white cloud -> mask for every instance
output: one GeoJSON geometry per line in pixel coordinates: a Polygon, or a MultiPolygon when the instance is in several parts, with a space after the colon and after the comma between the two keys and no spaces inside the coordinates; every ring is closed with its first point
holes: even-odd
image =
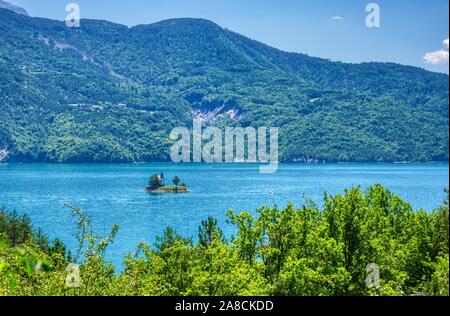
{"type": "Polygon", "coordinates": [[[450,62],[449,61],[449,52],[445,50],[441,50],[437,51],[428,53],[424,56],[425,62],[429,64],[436,65],[446,63],[450,62]]]}
{"type": "Polygon", "coordinates": [[[434,65],[443,64],[449,63],[449,39],[444,39],[443,44],[445,49],[441,49],[436,51],[427,53],[424,57],[424,59],[426,63],[434,65]]]}
{"type": "Polygon", "coordinates": [[[330,19],[334,20],[343,20],[345,19],[341,16],[335,16],[330,19]]]}

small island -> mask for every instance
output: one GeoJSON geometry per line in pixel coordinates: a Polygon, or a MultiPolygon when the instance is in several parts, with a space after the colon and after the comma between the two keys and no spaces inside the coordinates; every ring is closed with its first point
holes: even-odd
{"type": "Polygon", "coordinates": [[[177,176],[173,177],[172,181],[174,185],[165,185],[165,178],[163,173],[159,174],[161,175],[156,174],[150,177],[148,181],[148,186],[145,190],[145,192],[154,194],[175,193],[175,194],[180,193],[187,193],[191,192],[188,189],[187,184],[183,182],[181,184],[181,179],[177,176]]]}

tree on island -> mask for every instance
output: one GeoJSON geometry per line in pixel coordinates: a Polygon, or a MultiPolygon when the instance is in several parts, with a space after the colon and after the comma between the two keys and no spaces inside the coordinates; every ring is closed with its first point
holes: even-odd
{"type": "Polygon", "coordinates": [[[177,176],[175,176],[172,181],[173,181],[174,185],[177,186],[178,186],[181,181],[181,179],[177,176]]]}
{"type": "Polygon", "coordinates": [[[156,175],[156,174],[152,176],[149,179],[148,189],[151,190],[156,190],[162,187],[163,185],[163,177],[162,179],[160,175],[156,175]]]}
{"type": "Polygon", "coordinates": [[[148,192],[153,192],[168,193],[173,192],[178,193],[179,191],[184,192],[188,192],[186,183],[181,183],[181,181],[180,177],[176,176],[175,175],[172,179],[174,186],[166,185],[165,182],[164,174],[162,173],[160,174],[155,174],[149,178],[148,183],[148,185],[145,191],[148,192]]]}
{"type": "Polygon", "coordinates": [[[178,192],[178,186],[181,181],[181,180],[178,176],[174,176],[172,180],[175,186],[175,191],[178,192]]]}

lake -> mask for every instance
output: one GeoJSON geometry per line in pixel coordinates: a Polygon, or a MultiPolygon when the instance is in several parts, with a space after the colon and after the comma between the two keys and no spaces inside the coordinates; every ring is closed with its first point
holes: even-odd
{"type": "Polygon", "coordinates": [[[41,227],[50,238],[59,238],[71,248],[75,247],[75,226],[70,210],[65,207],[67,203],[80,207],[92,216],[95,229],[105,235],[114,223],[120,225],[119,234],[106,256],[119,268],[125,254],[135,250],[140,240],[153,243],[156,236],[162,233],[165,227],[172,226],[182,235],[196,237],[199,224],[210,215],[217,218],[227,237],[233,233],[233,227],[226,223],[225,211],[229,209],[253,211],[262,205],[274,205],[285,206],[289,200],[299,207],[307,198],[320,202],[325,191],[331,194],[341,193],[345,188],[360,185],[364,188],[379,182],[412,204],[415,209],[423,208],[430,211],[438,207],[445,197],[444,188],[448,187],[449,171],[448,164],[324,164],[316,165],[294,164],[282,164],[275,174],[260,174],[258,166],[249,164],[186,164],[150,163],[146,164],[90,164],[86,165],[32,164],[0,164],[0,206],[28,214],[36,228],[41,227]],[[168,180],[177,175],[188,184],[192,192],[188,194],[153,195],[144,193],[149,175],[164,172],[168,180]]]}

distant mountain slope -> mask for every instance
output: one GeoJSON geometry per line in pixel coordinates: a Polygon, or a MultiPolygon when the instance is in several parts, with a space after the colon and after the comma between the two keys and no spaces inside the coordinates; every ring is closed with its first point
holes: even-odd
{"type": "Polygon", "coordinates": [[[345,64],[278,50],[224,29],[209,21],[198,19],[176,19],[131,28],[103,21],[83,20],[80,29],[68,29],[63,22],[21,16],[0,8],[0,153],[10,161],[106,162],[167,160],[170,146],[168,135],[174,126],[190,126],[195,116],[208,120],[210,124],[250,126],[280,126],[281,155],[284,161],[448,161],[448,76],[412,67],[385,63],[345,64]]]}
{"type": "Polygon", "coordinates": [[[29,16],[28,12],[24,9],[20,7],[5,1],[1,0],[0,1],[0,8],[5,9],[7,9],[19,14],[26,15],[24,16],[29,16]]]}

